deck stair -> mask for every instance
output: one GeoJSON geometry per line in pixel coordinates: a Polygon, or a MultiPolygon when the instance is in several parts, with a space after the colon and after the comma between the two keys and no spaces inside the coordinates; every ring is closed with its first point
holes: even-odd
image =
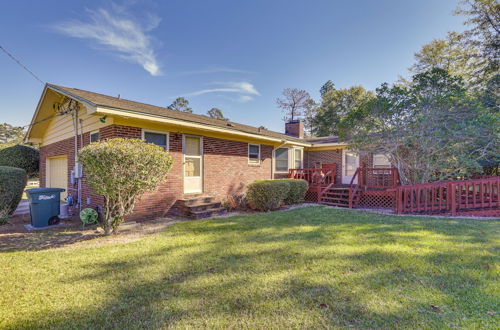
{"type": "Polygon", "coordinates": [[[359,200],[360,193],[359,189],[355,186],[330,186],[325,188],[320,195],[319,202],[321,204],[340,207],[351,208],[356,206],[359,200]]]}
{"type": "Polygon", "coordinates": [[[200,219],[224,215],[228,211],[222,206],[220,201],[216,201],[214,197],[210,196],[198,196],[189,198],[181,199],[177,201],[175,207],[177,215],[182,216],[193,219],[200,219]]]}

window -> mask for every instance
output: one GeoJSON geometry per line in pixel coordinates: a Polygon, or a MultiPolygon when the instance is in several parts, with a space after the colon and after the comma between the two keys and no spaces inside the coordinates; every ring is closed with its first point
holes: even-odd
{"type": "Polygon", "coordinates": [[[376,168],[390,168],[391,166],[391,164],[387,156],[386,156],[382,154],[374,154],[373,157],[373,167],[376,168]]]}
{"type": "Polygon", "coordinates": [[[93,142],[98,142],[100,139],[99,131],[95,131],[90,133],[90,140],[91,144],[93,142]]]}
{"type": "Polygon", "coordinates": [[[278,172],[287,172],[288,170],[288,148],[280,148],[275,150],[275,171],[278,172]]]}
{"type": "Polygon", "coordinates": [[[302,149],[294,149],[294,168],[298,169],[303,167],[302,149]]]}
{"type": "Polygon", "coordinates": [[[260,162],[260,145],[252,144],[248,144],[248,163],[251,164],[259,164],[260,162]]]}
{"type": "Polygon", "coordinates": [[[163,149],[168,150],[168,133],[159,132],[151,131],[143,131],[143,138],[147,143],[151,143],[159,146],[165,148],[163,149]]]}

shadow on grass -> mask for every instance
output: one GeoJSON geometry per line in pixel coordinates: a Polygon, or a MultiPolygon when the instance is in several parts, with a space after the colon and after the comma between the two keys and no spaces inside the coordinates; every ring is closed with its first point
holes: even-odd
{"type": "MultiPolygon", "coordinates": [[[[495,320],[484,313],[492,306],[499,306],[494,296],[484,290],[487,280],[495,281],[487,274],[497,258],[494,254],[483,254],[483,242],[491,242],[488,235],[478,238],[490,225],[485,223],[477,227],[466,222],[457,224],[454,231],[446,228],[446,220],[410,220],[393,217],[383,218],[361,213],[355,217],[348,211],[336,212],[315,208],[257,216],[250,219],[243,217],[224,218],[178,225],[158,235],[159,244],[139,254],[119,256],[109,261],[97,262],[77,276],[67,278],[68,283],[107,280],[109,293],[103,303],[86,307],[82,310],[47,311],[42,320],[24,314],[12,327],[91,328],[230,327],[291,328],[353,327],[358,328],[437,328],[487,326],[495,320]],[[402,246],[426,245],[422,251],[387,249],[377,246],[394,241],[402,246]],[[433,245],[422,231],[440,240],[433,245]],[[179,243],[174,240],[184,237],[188,243],[179,243]],[[447,243],[446,250],[442,250],[443,238],[447,243]],[[461,243],[466,249],[461,249],[453,243],[461,243]],[[205,239],[196,242],[197,235],[205,239]],[[323,249],[333,251],[324,254],[323,249]]],[[[145,240],[140,243],[153,244],[145,240]]],[[[131,249],[138,248],[138,242],[131,249]]]]}

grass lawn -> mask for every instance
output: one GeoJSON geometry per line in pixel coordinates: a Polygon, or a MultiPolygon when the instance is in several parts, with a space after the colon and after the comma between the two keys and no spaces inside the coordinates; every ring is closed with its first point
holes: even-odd
{"type": "Polygon", "coordinates": [[[279,212],[196,221],[173,225],[162,232],[134,242],[93,247],[4,252],[0,254],[0,328],[160,328],[164,327],[187,328],[348,328],[497,328],[500,318],[499,251],[499,221],[489,221],[386,216],[358,211],[340,210],[317,206],[279,212]]]}

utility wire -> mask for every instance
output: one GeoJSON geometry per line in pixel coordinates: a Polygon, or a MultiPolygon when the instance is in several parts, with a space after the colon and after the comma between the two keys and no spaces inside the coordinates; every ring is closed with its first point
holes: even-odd
{"type": "Polygon", "coordinates": [[[20,66],[29,73],[33,77],[42,84],[45,85],[45,82],[44,82],[36,75],[29,69],[24,65],[9,52],[3,47],[0,44],[0,50],[1,50],[8,56],[13,60],[20,66]]]}

